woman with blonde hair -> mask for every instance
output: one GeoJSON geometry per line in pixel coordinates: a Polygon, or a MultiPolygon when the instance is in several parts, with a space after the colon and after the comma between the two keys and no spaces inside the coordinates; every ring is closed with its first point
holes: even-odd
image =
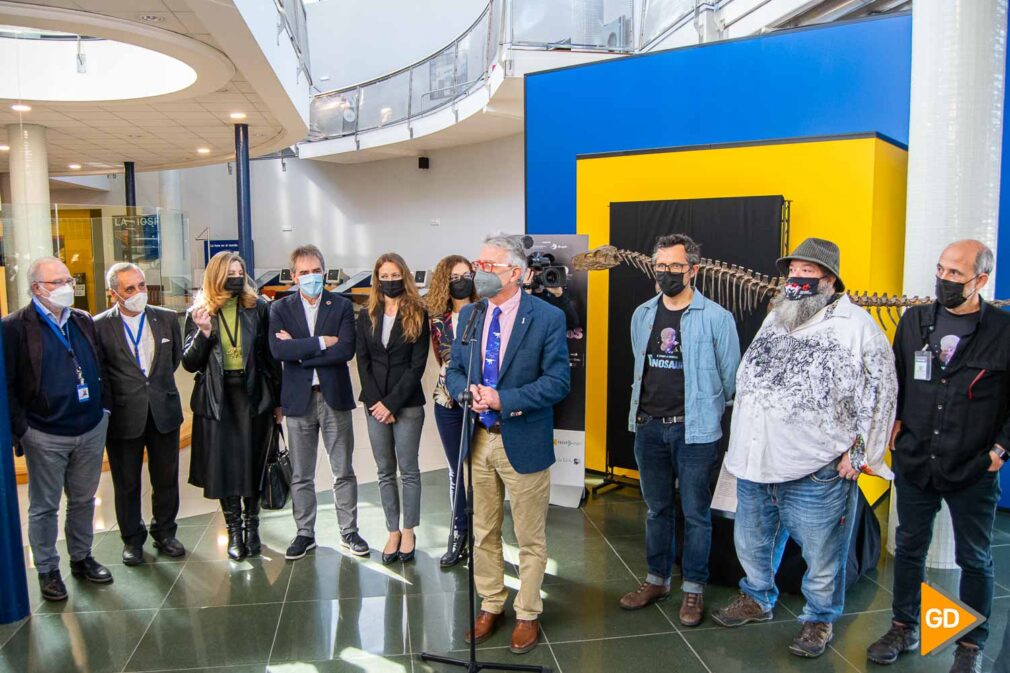
{"type": "Polygon", "coordinates": [[[433,394],[435,419],[448,464],[450,501],[453,505],[453,523],[446,553],[439,559],[442,567],[455,566],[466,554],[467,526],[465,489],[456,483],[461,435],[464,421],[462,408],[452,397],[445,387],[445,373],[450,361],[451,346],[458,330],[458,315],[461,308],[477,299],[470,261],[459,255],[449,255],[439,261],[434,270],[426,299],[430,318],[432,344],[440,369],[438,381],[433,394]]]}
{"type": "Polygon", "coordinates": [[[280,423],[279,393],[280,369],[270,352],[267,339],[269,307],[266,301],[258,296],[248,277],[244,261],[237,253],[220,252],[210,260],[205,271],[202,292],[187,316],[182,366],[196,375],[191,403],[193,418],[190,483],[203,488],[205,497],[220,500],[228,532],[228,556],[235,561],[261,552],[258,522],[261,477],[275,423],[280,423]]]}
{"type": "Polygon", "coordinates": [[[381,557],[384,564],[413,560],[416,542],[413,529],[420,523],[421,487],[418,457],[425,402],[421,381],[428,360],[429,328],[425,307],[406,263],[399,254],[387,253],[378,258],[373,269],[367,308],[359,313],[357,322],[356,356],[361,384],[360,400],[366,405],[368,435],[378,470],[380,496],[389,536],[381,557]],[[398,470],[403,493],[402,528],[400,490],[397,481],[398,470]]]}

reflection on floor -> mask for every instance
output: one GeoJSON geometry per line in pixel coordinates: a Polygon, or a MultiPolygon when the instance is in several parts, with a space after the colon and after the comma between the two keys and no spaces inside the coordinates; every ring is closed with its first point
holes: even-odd
{"type": "MultiPolygon", "coordinates": [[[[216,673],[373,672],[415,673],[456,670],[421,663],[414,655],[423,651],[464,653],[465,567],[442,571],[436,566],[447,536],[448,502],[444,470],[423,474],[423,511],[415,563],[382,567],[374,550],[371,559],[357,559],[337,552],[337,526],[332,508],[320,509],[318,536],[321,547],[300,562],[285,562],[282,552],[295,531],[289,510],[266,514],[263,525],[264,557],[236,564],[225,560],[225,534],[220,511],[191,515],[182,520],[179,536],[191,552],[181,561],[149,555],[147,563],[134,569],[119,565],[120,542],[114,530],[99,533],[94,554],[114,571],[115,584],[97,587],[69,579],[70,600],[61,604],[44,603],[32,583],[32,618],[0,628],[0,672],[212,671],[216,673]]],[[[645,574],[643,525],[645,510],[637,491],[623,490],[590,500],[582,510],[550,508],[548,533],[550,562],[545,586],[544,642],[532,653],[518,658],[507,650],[510,628],[504,628],[480,648],[482,658],[504,662],[539,663],[565,673],[674,671],[720,673],[862,671],[946,672],[952,663],[950,650],[928,658],[910,655],[888,670],[866,663],[864,647],[886,629],[889,620],[891,564],[886,554],[877,570],[853,587],[830,651],[817,661],[798,660],[785,650],[798,629],[795,618],[802,605],[802,597],[785,595],[772,622],[727,631],[707,620],[697,629],[683,629],[675,617],[680,598],[630,614],[618,609],[618,597],[638,584],[645,574]]],[[[997,582],[990,655],[996,656],[1010,609],[1010,516],[1001,514],[997,522],[997,582]]],[[[375,483],[361,487],[360,528],[374,548],[382,545],[384,526],[375,483]]],[[[946,591],[956,592],[958,572],[931,572],[930,580],[946,591]]],[[[709,587],[705,601],[717,607],[733,595],[732,588],[709,587]]],[[[518,562],[510,521],[506,521],[507,554],[512,563],[518,562]]],[[[515,587],[515,566],[508,567],[509,582],[515,587]]]]}

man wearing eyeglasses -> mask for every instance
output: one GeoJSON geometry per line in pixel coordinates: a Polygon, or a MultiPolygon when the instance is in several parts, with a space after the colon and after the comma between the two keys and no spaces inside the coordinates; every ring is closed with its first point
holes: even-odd
{"type": "Polygon", "coordinates": [[[29,489],[29,538],[43,598],[54,602],[68,598],[61,575],[57,548],[58,514],[62,492],[67,492],[66,537],[72,575],[97,583],[112,582],[112,574],[92,557],[95,496],[101,472],[108,419],[108,391],[103,391],[102,360],[92,319],[86,312],[71,308],[74,300],[74,280],[66,266],[56,257],[43,257],[31,263],[28,273],[33,301],[3,319],[4,345],[11,427],[16,452],[24,452],[28,467],[29,489]]]}
{"type": "Polygon", "coordinates": [[[477,591],[483,600],[473,633],[467,633],[466,640],[487,641],[503,618],[508,591],[505,585],[502,531],[504,491],[508,488],[519,555],[520,584],[514,604],[516,619],[510,650],[518,655],[533,650],[539,639],[539,617],[543,608],[540,591],[547,564],[546,517],[550,494],[550,467],[555,461],[553,445],[553,407],[566,397],[571,385],[564,312],[520,290],[526,267],[525,252],[516,237],[499,235],[486,238],[474,267],[476,292],[487,301],[462,307],[458,324],[467,326],[475,309],[483,312],[476,315],[473,349],[461,342],[466,329],[457,330],[445,379],[449,392],[457,401],[468,386],[468,369],[471,375],[472,410],[478,414],[470,445],[474,501],[472,558],[477,591]]]}
{"type": "Polygon", "coordinates": [[[675,234],[659,237],[653,255],[658,294],[637,308],[632,318],[631,333],[635,364],[628,430],[635,433],[635,451],[642,493],[648,508],[646,527],[646,552],[649,572],[642,586],[620,598],[620,606],[627,610],[637,610],[669,597],[675,552],[674,482],[678,483],[685,521],[684,546],[682,553],[682,601],[678,619],[685,627],[699,626],[704,616],[703,589],[708,580],[708,564],[711,541],[711,479],[719,460],[718,441],[722,437],[721,418],[734,393],[736,370],[740,360],[739,340],[733,315],[692,287],[700,259],[700,246],[687,235],[675,234]]]}

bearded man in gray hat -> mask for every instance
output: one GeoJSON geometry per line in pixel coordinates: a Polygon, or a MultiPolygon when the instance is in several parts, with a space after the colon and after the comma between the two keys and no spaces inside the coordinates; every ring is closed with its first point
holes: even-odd
{"type": "Polygon", "coordinates": [[[743,358],[737,375],[736,398],[725,468],[738,479],[734,545],[746,575],[740,582],[740,595],[711,617],[726,628],[772,619],[778,593],[774,580],[787,538],[796,540],[808,567],[801,586],[807,602],[799,619],[803,627],[788,649],[800,657],[820,657],[833,637],[832,624],[843,612],[846,558],[856,503],[856,480],[861,473],[891,477],[883,458],[895,413],[897,386],[893,354],[887,338],[870,316],[847,298],[840,275],[838,246],[829,241],[810,237],[791,254],[778,260],[778,269],[787,280],[771,303],[772,309],[743,358]]]}

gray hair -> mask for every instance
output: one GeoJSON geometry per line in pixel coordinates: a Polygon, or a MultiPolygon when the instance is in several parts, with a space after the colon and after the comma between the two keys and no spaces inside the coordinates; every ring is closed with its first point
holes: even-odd
{"type": "Polygon", "coordinates": [[[974,263],[974,270],[976,275],[985,274],[991,274],[995,264],[994,253],[988,246],[981,244],[974,263]]]}
{"type": "Polygon", "coordinates": [[[27,276],[28,276],[29,283],[34,284],[43,281],[39,276],[40,267],[44,264],[55,262],[63,264],[63,261],[57,257],[53,256],[43,256],[32,261],[29,267],[27,276]]]}
{"type": "Polygon", "coordinates": [[[508,253],[509,261],[511,265],[519,268],[524,275],[527,268],[525,249],[524,250],[520,236],[498,233],[486,236],[483,241],[482,245],[502,250],[508,253]]]}
{"type": "Polygon", "coordinates": [[[325,261],[322,253],[317,246],[311,244],[307,244],[298,247],[290,254],[290,269],[293,273],[295,265],[298,259],[304,257],[315,257],[318,261],[321,268],[326,269],[325,261]]]}
{"type": "Polygon", "coordinates": [[[656,258],[656,255],[660,249],[671,248],[680,245],[684,247],[690,265],[693,266],[700,264],[700,245],[690,237],[684,234],[668,234],[659,237],[656,242],[653,255],[653,262],[656,258]]]}
{"type": "Polygon", "coordinates": [[[134,270],[139,272],[144,276],[143,270],[135,264],[128,262],[119,262],[112,265],[107,271],[105,280],[107,288],[118,292],[119,284],[118,275],[122,272],[130,270],[134,270]]]}

